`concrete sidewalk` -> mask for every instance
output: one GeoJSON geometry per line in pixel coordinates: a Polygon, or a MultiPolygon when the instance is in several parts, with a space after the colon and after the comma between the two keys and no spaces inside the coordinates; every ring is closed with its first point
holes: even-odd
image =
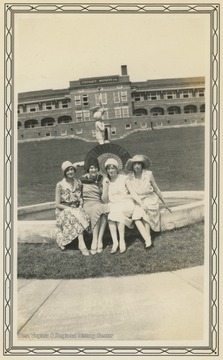
{"type": "Polygon", "coordinates": [[[204,299],[204,267],[200,266],[179,271],[115,278],[109,277],[105,278],[77,280],[28,280],[18,279],[17,312],[17,318],[18,340],[47,340],[47,346],[50,340],[66,340],[74,342],[98,340],[114,341],[119,340],[142,340],[146,341],[163,340],[188,341],[186,340],[202,341],[203,337],[204,299]]]}

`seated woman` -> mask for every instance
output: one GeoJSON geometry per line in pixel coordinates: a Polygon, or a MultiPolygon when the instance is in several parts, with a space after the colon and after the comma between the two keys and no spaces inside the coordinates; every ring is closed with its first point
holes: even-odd
{"type": "Polygon", "coordinates": [[[150,233],[150,228],[155,231],[160,231],[160,222],[159,203],[159,199],[164,203],[165,208],[171,212],[170,208],[166,204],[161,192],[156,183],[153,175],[151,170],[147,170],[150,168],[151,162],[147,156],[143,155],[135,155],[133,158],[128,160],[126,164],[126,169],[132,172],[127,175],[126,185],[132,197],[136,204],[132,217],[140,233],[145,241],[145,246],[147,250],[153,246],[150,233]]]}
{"type": "Polygon", "coordinates": [[[62,169],[64,176],[62,180],[57,183],[56,188],[55,194],[56,216],[56,239],[57,243],[61,250],[65,250],[65,246],[70,243],[75,239],[78,238],[78,245],[79,249],[83,255],[88,256],[89,252],[86,247],[83,236],[83,232],[90,229],[90,220],[88,216],[83,209],[82,189],[82,185],[80,180],[75,179],[75,175],[76,169],[74,165],[69,161],[65,161],[62,165],[62,169]]]}
{"type": "Polygon", "coordinates": [[[108,177],[103,180],[103,191],[102,198],[103,202],[108,202],[109,207],[108,222],[113,244],[111,252],[112,254],[116,253],[119,245],[120,253],[124,253],[126,251],[125,234],[125,226],[133,229],[132,221],[131,217],[134,209],[134,203],[131,198],[129,194],[125,184],[126,180],[126,175],[120,174],[118,170],[119,168],[118,162],[113,158],[109,158],[105,163],[105,167],[108,177]],[[119,242],[118,240],[117,231],[119,235],[119,242]]]}
{"type": "Polygon", "coordinates": [[[109,211],[108,205],[104,204],[101,199],[102,191],[102,186],[103,176],[99,174],[99,164],[97,158],[90,158],[87,164],[87,174],[82,176],[80,179],[83,185],[83,191],[84,209],[90,218],[91,220],[91,228],[93,233],[93,237],[91,247],[91,254],[101,253],[103,249],[103,237],[107,222],[107,217],[106,215],[109,211]]]}

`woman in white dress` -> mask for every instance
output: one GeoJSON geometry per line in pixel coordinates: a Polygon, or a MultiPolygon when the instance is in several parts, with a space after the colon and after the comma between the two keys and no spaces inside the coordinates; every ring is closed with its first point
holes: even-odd
{"type": "Polygon", "coordinates": [[[170,208],[166,204],[162,194],[160,190],[155,181],[152,171],[149,170],[151,163],[150,159],[144,155],[135,155],[133,158],[128,160],[126,164],[126,169],[131,172],[128,174],[126,184],[132,198],[135,202],[135,208],[132,217],[140,233],[145,241],[145,246],[147,250],[153,246],[150,233],[150,228],[155,231],[160,231],[160,223],[159,200],[163,202],[165,208],[171,212],[170,208]]]}
{"type": "Polygon", "coordinates": [[[124,253],[126,251],[125,232],[125,225],[129,228],[133,228],[132,221],[131,217],[134,209],[134,203],[126,187],[126,175],[119,173],[119,167],[118,162],[113,158],[109,158],[105,163],[105,167],[108,177],[103,180],[103,187],[102,198],[103,202],[107,202],[109,206],[108,221],[110,231],[113,243],[111,252],[112,254],[116,253],[119,246],[120,253],[124,253]]]}

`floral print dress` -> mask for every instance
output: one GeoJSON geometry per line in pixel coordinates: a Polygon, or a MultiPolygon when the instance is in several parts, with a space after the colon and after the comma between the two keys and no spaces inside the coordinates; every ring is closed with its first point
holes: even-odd
{"type": "Polygon", "coordinates": [[[56,240],[59,246],[65,246],[71,242],[86,230],[90,232],[90,220],[88,216],[82,207],[83,203],[82,194],[82,186],[81,182],[77,179],[77,186],[74,188],[67,182],[65,178],[58,183],[61,193],[61,204],[69,206],[63,210],[56,208],[56,240]]]}

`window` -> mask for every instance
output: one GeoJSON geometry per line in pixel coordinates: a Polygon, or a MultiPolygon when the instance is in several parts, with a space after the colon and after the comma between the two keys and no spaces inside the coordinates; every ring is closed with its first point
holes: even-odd
{"type": "Polygon", "coordinates": [[[105,119],[109,119],[108,113],[108,109],[105,109],[105,113],[104,111],[103,116],[102,118],[105,119]]]}
{"type": "Polygon", "coordinates": [[[96,137],[96,130],[92,130],[92,136],[95,137],[96,137]]]}
{"type": "Polygon", "coordinates": [[[158,92],[152,92],[147,94],[147,99],[150,100],[160,100],[160,93],[158,92]]]}
{"type": "Polygon", "coordinates": [[[141,128],[147,128],[147,123],[141,123],[141,128]]]}
{"type": "Polygon", "coordinates": [[[64,108],[68,108],[69,106],[68,100],[63,100],[59,102],[59,108],[63,108],[62,109],[64,108]]]}
{"type": "Polygon", "coordinates": [[[84,122],[85,121],[90,121],[90,113],[87,109],[86,111],[83,111],[84,122]]]}
{"type": "Polygon", "coordinates": [[[125,127],[127,129],[131,129],[131,124],[126,124],[125,127]]]}
{"type": "Polygon", "coordinates": [[[137,93],[135,93],[134,96],[134,100],[137,101],[143,101],[144,99],[144,98],[143,94],[137,93]]]}
{"type": "Polygon", "coordinates": [[[169,92],[164,92],[164,99],[176,99],[176,92],[174,91],[167,91],[169,92]]]}
{"type": "Polygon", "coordinates": [[[129,108],[127,107],[122,107],[122,113],[123,117],[129,117],[129,108]]]}
{"type": "Polygon", "coordinates": [[[115,110],[115,118],[121,118],[122,116],[121,108],[120,107],[118,108],[113,109],[115,110]]]}
{"type": "Polygon", "coordinates": [[[111,133],[112,135],[116,135],[116,127],[111,127],[111,133]]]}
{"type": "Polygon", "coordinates": [[[82,111],[78,111],[74,112],[76,113],[76,121],[78,122],[82,122],[83,118],[83,116],[82,111]]]}
{"type": "Polygon", "coordinates": [[[126,105],[126,107],[116,107],[115,110],[115,116],[116,118],[129,117],[129,109],[126,105]]]}
{"type": "Polygon", "coordinates": [[[39,105],[37,104],[30,104],[28,105],[27,106],[27,112],[35,112],[39,110],[39,105]]]}
{"type": "Polygon", "coordinates": [[[128,102],[127,95],[127,91],[121,91],[121,98],[122,102],[128,102]]]}
{"type": "Polygon", "coordinates": [[[192,91],[190,90],[182,90],[184,91],[180,91],[180,98],[188,98],[192,97],[192,91]]]}
{"type": "Polygon", "coordinates": [[[45,102],[47,103],[43,103],[43,110],[50,110],[55,109],[55,104],[52,102],[45,102]]]}
{"type": "Polygon", "coordinates": [[[113,95],[114,103],[120,103],[120,93],[118,92],[113,92],[113,95]]]}
{"type": "Polygon", "coordinates": [[[196,93],[196,97],[204,97],[205,95],[205,90],[203,89],[199,89],[201,90],[197,90],[196,93]]]}
{"type": "Polygon", "coordinates": [[[61,134],[62,136],[66,136],[67,134],[67,130],[61,130],[61,134]]]}
{"type": "Polygon", "coordinates": [[[80,95],[76,95],[74,96],[75,106],[81,106],[81,96],[80,95]]]}
{"type": "Polygon", "coordinates": [[[96,105],[100,105],[100,98],[103,105],[107,104],[107,93],[98,93],[94,95],[96,96],[95,97],[96,105]]]}
{"type": "Polygon", "coordinates": [[[89,102],[88,101],[88,95],[82,95],[82,99],[84,107],[85,106],[87,106],[89,102]]]}
{"type": "Polygon", "coordinates": [[[78,129],[77,131],[76,129],[76,134],[79,135],[83,134],[82,133],[82,129],[78,129]]]}
{"type": "Polygon", "coordinates": [[[46,137],[50,137],[51,135],[50,131],[49,133],[48,131],[45,135],[46,137]]]}

